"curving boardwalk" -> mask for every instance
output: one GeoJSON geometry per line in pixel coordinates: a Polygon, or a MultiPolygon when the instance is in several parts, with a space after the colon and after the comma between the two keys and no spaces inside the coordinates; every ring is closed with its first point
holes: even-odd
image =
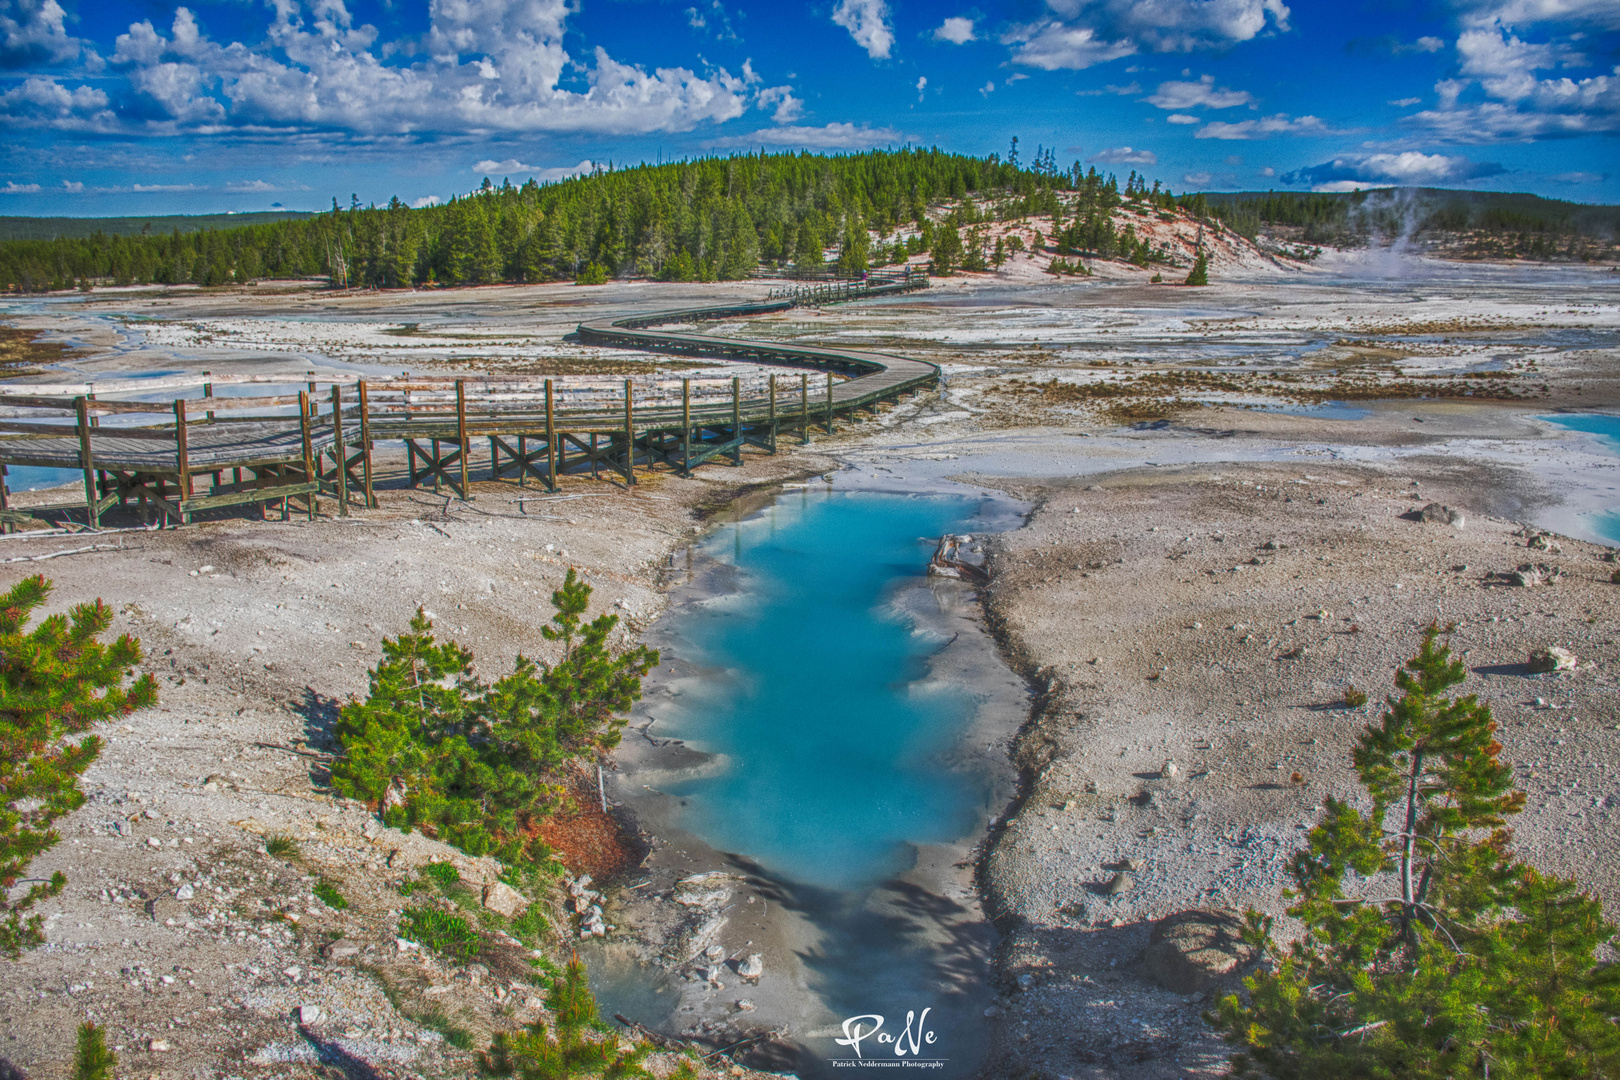
{"type": "MultiPolygon", "coordinates": [[[[569,406],[566,386],[494,377],[377,379],[351,383],[313,382],[297,396],[213,397],[215,382],[198,382],[206,396],[153,403],[80,396],[32,396],[0,387],[0,408],[12,406],[14,418],[0,417],[0,464],[74,469],[84,474],[84,501],[47,507],[13,509],[0,472],[0,522],[6,526],[79,512],[95,527],[106,510],[135,499],[144,518],[155,512],[184,523],[195,512],[238,505],[278,503],[285,518],[294,499],[313,518],[321,494],[337,497],[342,515],[352,499],[373,507],[372,450],[378,440],[404,442],[411,484],[447,485],[468,499],[474,440],[488,440],[490,478],[533,479],[554,490],[561,474],[606,471],[634,485],[638,468],[670,468],[683,474],[718,457],[737,465],[748,447],[774,453],[783,435],[808,443],[811,434],[935,385],[940,371],[930,363],[882,353],[657,329],[661,325],[775,313],[796,306],[796,300],[783,300],[666,311],[581,323],[576,336],[581,343],[784,367],[789,371],[769,376],[766,393],[744,396],[735,377],[728,400],[692,400],[691,382],[638,395],[628,378],[621,394],[569,406]]],[[[908,278],[837,292],[836,300],[925,288],[926,278],[908,278]]]]}

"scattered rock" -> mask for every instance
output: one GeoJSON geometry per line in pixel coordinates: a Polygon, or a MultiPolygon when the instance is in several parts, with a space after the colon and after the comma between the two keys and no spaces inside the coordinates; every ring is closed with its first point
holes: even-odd
{"type": "Polygon", "coordinates": [[[402,953],[417,949],[420,947],[418,943],[402,938],[396,938],[395,941],[398,952],[402,953]]]}
{"type": "Polygon", "coordinates": [[[1160,771],[1160,778],[1168,780],[1175,780],[1180,774],[1180,767],[1173,761],[1166,761],[1160,771]]]}
{"type": "Polygon", "coordinates": [[[718,961],[724,959],[726,950],[721,945],[710,945],[704,952],[704,956],[711,961],[718,961]]]}
{"type": "Polygon", "coordinates": [[[1106,885],[1104,891],[1107,895],[1114,896],[1123,894],[1134,889],[1134,878],[1128,873],[1122,872],[1116,874],[1106,885]]]}
{"type": "Polygon", "coordinates": [[[1528,666],[1533,673],[1548,673],[1563,670],[1571,670],[1577,667],[1578,659],[1571,651],[1555,646],[1533,650],[1529,655],[1528,666]]]}
{"type": "Polygon", "coordinates": [[[1419,513],[1419,518],[1423,523],[1432,524],[1447,524],[1462,527],[1466,521],[1462,512],[1434,501],[1424,506],[1419,513]]]}
{"type": "Polygon", "coordinates": [[[1549,534],[1541,533],[1530,538],[1526,545],[1529,548],[1536,550],[1547,551],[1551,553],[1561,553],[1562,549],[1560,544],[1553,540],[1549,534]]]}
{"type": "Polygon", "coordinates": [[[312,1025],[318,1023],[322,1016],[322,1010],[317,1004],[303,1004],[297,1008],[298,1022],[303,1025],[312,1025]]]}
{"type": "Polygon", "coordinates": [[[1241,939],[1245,923],[1233,912],[1208,909],[1196,909],[1167,916],[1154,926],[1143,963],[1151,978],[1165,988],[1179,994],[1195,994],[1209,989],[1216,981],[1254,960],[1257,951],[1241,939]]]}
{"type": "Polygon", "coordinates": [[[358,942],[345,938],[333,942],[324,947],[323,952],[326,957],[333,960],[346,958],[358,955],[363,949],[358,942]]]}
{"type": "Polygon", "coordinates": [[[737,968],[738,975],[745,979],[759,979],[763,973],[763,959],[761,954],[749,954],[737,968]]]}
{"type": "Polygon", "coordinates": [[[690,876],[677,882],[673,897],[676,903],[691,907],[718,907],[731,897],[733,876],[721,870],[690,876]]]}
{"type": "Polygon", "coordinates": [[[187,901],[193,899],[194,895],[194,889],[191,883],[184,883],[177,888],[175,892],[176,899],[182,901],[187,901]]]}
{"type": "Polygon", "coordinates": [[[528,907],[528,901],[524,895],[505,883],[498,881],[484,886],[482,901],[484,907],[507,918],[514,918],[522,914],[528,907]]]}
{"type": "Polygon", "coordinates": [[[1017,976],[1016,982],[1020,990],[1029,990],[1035,985],[1035,979],[1033,975],[1029,973],[1024,973],[1017,976]]]}
{"type": "Polygon", "coordinates": [[[166,1039],[154,1038],[148,1041],[147,1047],[149,1051],[156,1053],[162,1053],[171,1051],[173,1047],[166,1039]]]}
{"type": "Polygon", "coordinates": [[[756,1007],[754,1002],[749,999],[738,999],[735,1004],[735,1008],[740,1012],[744,1012],[753,1011],[756,1007]]]}

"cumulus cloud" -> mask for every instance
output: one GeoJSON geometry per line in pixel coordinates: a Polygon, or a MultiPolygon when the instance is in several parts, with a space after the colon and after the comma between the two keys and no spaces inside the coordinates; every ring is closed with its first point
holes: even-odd
{"type": "Polygon", "coordinates": [[[1499,163],[1476,162],[1466,157],[1406,151],[1397,153],[1378,153],[1342,156],[1326,162],[1284,174],[1282,180],[1289,184],[1309,184],[1314,191],[1345,191],[1377,187],[1452,184],[1499,175],[1506,171],[1499,163]]]}
{"type": "Polygon", "coordinates": [[[918,93],[918,102],[921,103],[924,99],[925,92],[928,82],[926,76],[920,76],[915,86],[918,93]]]}
{"type": "Polygon", "coordinates": [[[482,175],[497,174],[507,174],[534,170],[536,166],[523,163],[514,158],[509,158],[504,160],[484,159],[476,162],[470,167],[473,173],[482,175]]]}
{"type": "Polygon", "coordinates": [[[1325,135],[1342,133],[1334,130],[1317,117],[1309,115],[1293,117],[1280,113],[1269,117],[1233,123],[1223,122],[1212,122],[1199,129],[1194,136],[1199,139],[1240,140],[1266,139],[1274,135],[1325,135]]]}
{"type": "Polygon", "coordinates": [[[1421,98],[1417,97],[1407,97],[1398,99],[1391,99],[1386,103],[1390,105],[1403,108],[1420,103],[1421,98]]]}
{"type": "Polygon", "coordinates": [[[1608,73],[1579,78],[1564,76],[1542,78],[1540,72],[1586,65],[1586,58],[1562,42],[1533,42],[1518,36],[1500,18],[1465,29],[1455,42],[1460,77],[1437,82],[1438,107],[1407,116],[1403,121],[1449,141],[1465,143],[1537,139],[1620,132],[1620,65],[1608,73]],[[1482,100],[1461,100],[1477,84],[1482,100]]]}
{"type": "Polygon", "coordinates": [[[1290,11],[1281,0],[1047,0],[1049,15],[1013,29],[1002,39],[1013,47],[1013,61],[1047,70],[1078,69],[1139,52],[1187,52],[1228,47],[1251,39],[1268,30],[1287,31],[1290,11]]]}
{"type": "Polygon", "coordinates": [[[411,202],[412,208],[418,209],[440,205],[442,201],[437,195],[428,195],[416,199],[411,202]]]}
{"type": "Polygon", "coordinates": [[[772,121],[778,125],[791,124],[803,115],[803,101],[792,94],[791,87],[786,85],[761,89],[756,96],[756,104],[762,108],[773,108],[772,121]]]}
{"type": "Polygon", "coordinates": [[[83,131],[103,131],[112,128],[116,121],[109,107],[109,96],[101,89],[82,85],[71,89],[51,77],[31,76],[18,86],[0,94],[0,121],[19,127],[44,127],[83,131]]]}
{"type": "Polygon", "coordinates": [[[933,31],[932,36],[934,40],[960,45],[977,40],[975,32],[975,22],[973,18],[957,16],[945,18],[940,26],[933,31]]]}
{"type": "Polygon", "coordinates": [[[1200,118],[1194,115],[1174,113],[1166,117],[1166,121],[1171,124],[1180,125],[1190,125],[1200,123],[1200,118]]]}
{"type": "Polygon", "coordinates": [[[239,193],[265,193],[280,190],[277,186],[261,179],[256,180],[228,182],[225,186],[226,192],[239,193]]]}
{"type": "Polygon", "coordinates": [[[1168,81],[1160,83],[1155,93],[1143,100],[1163,110],[1181,111],[1200,106],[1216,109],[1224,109],[1253,103],[1253,97],[1247,91],[1236,91],[1216,87],[1214,77],[1210,75],[1204,75],[1197,81],[1168,81]]]}
{"type": "Polygon", "coordinates": [[[1097,163],[1143,165],[1151,166],[1159,163],[1156,154],[1148,150],[1136,150],[1129,146],[1122,146],[1103,149],[1088,158],[1088,163],[1097,163]]]}
{"type": "Polygon", "coordinates": [[[8,181],[0,190],[0,194],[32,194],[41,191],[41,185],[34,183],[19,184],[13,181],[8,181]]]}
{"type": "Polygon", "coordinates": [[[1208,184],[1213,178],[1212,174],[1205,172],[1190,172],[1184,174],[1182,179],[1184,184],[1196,187],[1200,187],[1208,184]]]}
{"type": "Polygon", "coordinates": [[[1509,26],[1526,26],[1541,22],[1558,22],[1592,25],[1611,29],[1620,28],[1620,8],[1610,0],[1453,0],[1453,4],[1473,21],[1487,22],[1496,21],[1509,26]]]}
{"type": "MultiPolygon", "coordinates": [[[[68,128],[99,125],[152,134],[287,131],[339,131],[362,137],[521,132],[616,134],[687,131],[703,123],[722,123],[742,115],[751,105],[756,76],[746,64],[741,78],[719,66],[700,73],[685,67],[646,68],[617,61],[602,47],[585,56],[571,56],[564,46],[565,23],[575,7],[569,0],[431,0],[427,33],[418,38],[382,42],[375,27],[357,24],[343,0],[273,0],[271,21],[261,42],[215,42],[190,9],[178,8],[166,32],[147,19],[132,24],[116,40],[110,66],[125,79],[105,116],[96,116],[84,86],[65,91],[76,98],[69,106],[6,101],[0,119],[68,128]],[[584,80],[581,90],[564,85],[564,78],[584,80]]],[[[18,3],[50,4],[53,0],[0,0],[10,13],[18,3]]]]}
{"type": "Polygon", "coordinates": [[[66,12],[56,0],[0,0],[0,68],[13,68],[36,64],[60,64],[72,61],[80,55],[82,47],[80,40],[67,34],[65,28],[66,12]]]}
{"type": "Polygon", "coordinates": [[[873,59],[887,59],[895,39],[887,0],[839,0],[832,14],[833,22],[848,31],[855,42],[873,59]]]}
{"type": "Polygon", "coordinates": [[[780,146],[811,149],[861,149],[907,141],[904,136],[892,127],[875,128],[849,123],[829,123],[821,127],[805,126],[782,126],[712,141],[709,145],[715,148],[738,148],[754,146],[780,146]]]}

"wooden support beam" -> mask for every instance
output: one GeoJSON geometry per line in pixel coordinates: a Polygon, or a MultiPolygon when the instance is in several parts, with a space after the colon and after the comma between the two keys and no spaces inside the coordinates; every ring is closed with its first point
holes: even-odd
{"type": "Polygon", "coordinates": [[[629,486],[636,485],[635,468],[635,451],[634,418],[632,388],[632,380],[627,378],[624,382],[624,397],[625,453],[624,474],[629,486]]]}
{"type": "Polygon", "coordinates": [[[740,381],[739,377],[732,377],[731,409],[731,438],[735,448],[732,454],[733,465],[739,466],[742,464],[742,448],[743,438],[741,426],[740,405],[740,381]]]}
{"type": "Polygon", "coordinates": [[[682,378],[682,457],[681,474],[686,477],[691,477],[691,437],[690,378],[682,378]]]}
{"type": "Polygon", "coordinates": [[[833,390],[833,375],[829,371],[826,376],[826,426],[828,435],[832,435],[834,431],[833,390]]]}
{"type": "MultiPolygon", "coordinates": [[[[183,501],[192,497],[192,480],[190,471],[186,405],[184,398],[176,398],[173,404],[176,427],[176,449],[178,501],[183,501]]],[[[189,524],[189,514],[183,511],[179,514],[180,524],[189,524]]]]}
{"type": "Polygon", "coordinates": [[[808,406],[808,377],[806,373],[801,373],[801,414],[800,418],[801,430],[801,444],[808,444],[810,440],[810,424],[808,406]]]}
{"type": "Polygon", "coordinates": [[[461,449],[460,464],[460,494],[463,501],[471,500],[469,488],[469,472],[470,442],[467,429],[465,389],[464,379],[457,379],[455,383],[458,441],[461,449]]]}
{"type": "Polygon", "coordinates": [[[333,449],[340,517],[348,517],[348,456],[343,424],[341,394],[339,385],[334,383],[331,388],[331,405],[334,443],[333,449]]]}
{"type": "MultiPolygon", "coordinates": [[[[318,483],[319,479],[314,460],[311,426],[311,406],[309,392],[300,392],[300,425],[304,471],[306,482],[318,483]]],[[[318,513],[318,491],[312,490],[305,496],[307,519],[313,521],[318,513]]]]}
{"type": "Polygon", "coordinates": [[[358,380],[356,386],[360,417],[360,436],[363,459],[363,483],[366,508],[377,508],[378,504],[373,488],[372,455],[373,449],[369,423],[369,407],[367,387],[365,380],[358,380]]]}
{"type": "Polygon", "coordinates": [[[561,448],[557,446],[554,423],[553,386],[552,380],[548,378],[545,382],[545,410],[547,451],[548,461],[547,478],[548,490],[555,492],[558,488],[558,477],[561,466],[561,448]]]}
{"type": "Polygon", "coordinates": [[[99,529],[99,495],[97,489],[97,478],[93,457],[87,399],[81,396],[75,399],[75,408],[80,448],[80,456],[85,494],[88,526],[93,529],[99,529]]]}
{"type": "Polygon", "coordinates": [[[771,373],[769,379],[768,428],[769,452],[773,454],[776,452],[777,422],[777,408],[776,373],[771,373]]]}

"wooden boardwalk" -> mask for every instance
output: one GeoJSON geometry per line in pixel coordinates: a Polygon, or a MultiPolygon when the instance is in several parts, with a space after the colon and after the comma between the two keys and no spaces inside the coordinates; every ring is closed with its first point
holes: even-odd
{"type": "MultiPolygon", "coordinates": [[[[690,379],[637,394],[631,379],[624,380],[622,393],[582,392],[568,384],[496,377],[403,377],[340,383],[316,380],[296,396],[214,397],[216,380],[200,383],[205,397],[141,403],[93,396],[29,396],[0,387],[0,410],[10,405],[20,416],[0,419],[0,465],[60,467],[83,473],[84,500],[46,507],[12,508],[0,469],[0,522],[7,530],[23,522],[78,515],[96,528],[103,512],[134,500],[142,514],[186,523],[197,512],[252,503],[315,516],[320,495],[333,496],[345,516],[352,501],[373,507],[372,456],[376,441],[403,441],[411,485],[447,486],[469,499],[474,440],[488,440],[490,477],[539,482],[553,491],[563,473],[608,473],[634,485],[638,469],[667,468],[683,474],[718,458],[739,465],[745,449],[774,452],[783,436],[808,442],[813,429],[833,431],[837,420],[855,418],[937,383],[935,365],[887,354],[654,329],[662,324],[767,314],[805,303],[835,302],[926,287],[927,277],[909,274],[903,279],[817,287],[765,302],[667,311],[579,324],[576,338],[583,343],[798,369],[769,376],[763,392],[743,396],[740,379],[730,379],[729,393],[693,397],[690,379]]],[[[302,374],[276,381],[303,384],[302,374]]]]}

